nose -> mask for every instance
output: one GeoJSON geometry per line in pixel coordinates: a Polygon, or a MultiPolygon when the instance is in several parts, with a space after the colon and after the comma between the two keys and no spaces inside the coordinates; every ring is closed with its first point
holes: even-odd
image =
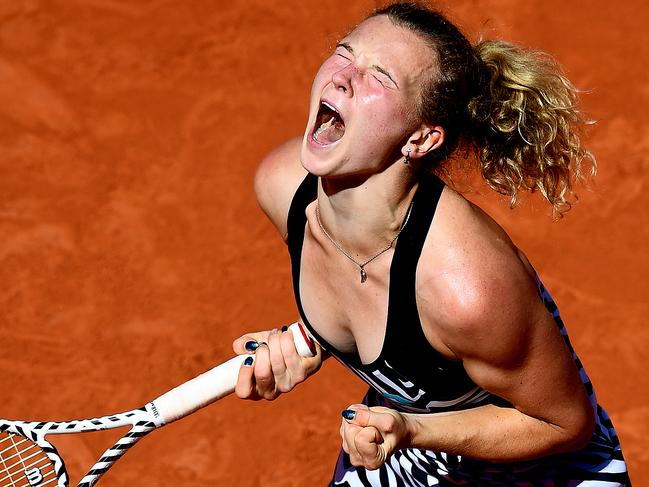
{"type": "Polygon", "coordinates": [[[332,77],[332,81],[335,87],[343,92],[349,96],[353,95],[353,90],[352,81],[353,77],[358,74],[358,68],[357,68],[351,64],[334,73],[332,77]]]}

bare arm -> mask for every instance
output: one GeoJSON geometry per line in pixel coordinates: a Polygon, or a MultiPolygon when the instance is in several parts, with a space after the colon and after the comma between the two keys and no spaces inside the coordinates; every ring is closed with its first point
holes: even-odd
{"type": "Polygon", "coordinates": [[[477,385],[507,400],[515,408],[503,408],[492,406],[436,415],[411,415],[409,419],[412,446],[439,450],[491,461],[518,461],[582,448],[591,436],[594,425],[593,411],[571,355],[555,323],[532,289],[527,287],[514,289],[506,285],[492,289],[495,295],[479,298],[478,302],[466,301],[455,308],[457,322],[447,325],[455,329],[446,334],[447,344],[462,361],[467,372],[477,385]]]}
{"type": "Polygon", "coordinates": [[[570,352],[554,320],[539,297],[535,279],[527,260],[511,242],[503,230],[478,208],[459,200],[455,208],[453,195],[449,195],[441,213],[438,222],[439,237],[433,238],[422,262],[424,266],[418,286],[418,298],[425,333],[443,343],[464,366],[467,373],[478,386],[507,400],[514,408],[500,408],[491,406],[436,416],[413,418],[415,426],[412,442],[436,449],[494,461],[522,460],[580,448],[590,439],[594,426],[594,413],[570,352]]]}
{"type": "Polygon", "coordinates": [[[354,465],[378,468],[392,452],[399,448],[410,447],[440,451],[483,460],[498,462],[520,461],[582,448],[593,433],[594,413],[569,351],[549,313],[539,308],[532,295],[526,291],[510,294],[501,287],[496,297],[479,302],[466,301],[455,306],[456,320],[445,326],[456,328],[443,337],[447,344],[463,362],[467,372],[477,385],[509,401],[515,407],[504,408],[491,405],[459,411],[433,414],[406,414],[382,408],[351,407],[357,410],[356,418],[350,423],[344,420],[342,427],[351,429],[343,436],[354,465]],[[360,433],[359,439],[350,439],[360,433]]]}
{"type": "MultiPolygon", "coordinates": [[[[381,408],[359,408],[357,418],[351,423],[359,433],[368,426],[374,430],[363,433],[368,438],[375,434],[373,441],[351,445],[357,464],[376,469],[395,449],[407,446],[445,452],[496,462],[520,461],[582,448],[589,439],[594,427],[594,412],[568,348],[556,324],[538,296],[534,279],[526,263],[503,232],[490,224],[473,226],[474,222],[458,216],[458,212],[449,212],[448,222],[443,215],[436,223],[439,231],[430,240],[418,268],[417,298],[424,331],[432,345],[447,356],[462,361],[468,374],[477,385],[511,403],[514,408],[503,408],[491,405],[454,412],[424,415],[399,413],[381,408]]],[[[345,442],[353,443],[351,431],[345,442]]]]}
{"type": "MultiPolygon", "coordinates": [[[[317,352],[315,357],[308,358],[300,357],[295,349],[291,335],[277,330],[248,333],[232,342],[234,351],[239,354],[255,352],[254,361],[243,365],[240,371],[235,391],[239,398],[257,400],[262,399],[273,400],[281,394],[290,391],[298,384],[319,370],[322,362],[327,356],[316,343],[317,352]],[[246,348],[246,343],[254,343],[255,349],[246,348]]],[[[255,176],[254,187],[259,204],[285,241],[287,240],[287,221],[290,205],[295,192],[307,173],[302,167],[299,157],[301,138],[294,138],[276,148],[261,162],[255,176]]]]}
{"type": "Polygon", "coordinates": [[[302,167],[299,157],[301,138],[293,138],[278,147],[268,154],[260,164],[255,176],[254,187],[259,204],[285,241],[287,237],[287,218],[291,202],[295,192],[307,173],[302,167]]]}

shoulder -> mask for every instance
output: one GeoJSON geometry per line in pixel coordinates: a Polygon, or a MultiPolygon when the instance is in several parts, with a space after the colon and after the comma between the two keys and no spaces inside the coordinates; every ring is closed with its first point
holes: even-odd
{"type": "Polygon", "coordinates": [[[300,162],[300,156],[301,138],[295,137],[277,147],[262,160],[257,170],[254,181],[254,188],[259,204],[284,239],[287,233],[287,218],[291,202],[295,192],[307,173],[303,168],[300,162]]]}
{"type": "Polygon", "coordinates": [[[505,360],[516,359],[511,353],[527,326],[543,318],[546,312],[538,296],[533,269],[523,254],[513,243],[505,231],[481,209],[451,189],[446,187],[440,200],[417,270],[417,300],[426,334],[445,347],[457,358],[464,358],[474,353],[484,353],[497,359],[501,350],[505,360]]]}

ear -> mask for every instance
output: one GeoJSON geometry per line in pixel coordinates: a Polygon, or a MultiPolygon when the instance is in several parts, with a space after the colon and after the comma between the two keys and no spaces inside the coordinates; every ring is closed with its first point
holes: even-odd
{"type": "Polygon", "coordinates": [[[410,159],[414,160],[424,156],[441,147],[445,140],[445,131],[443,127],[439,126],[430,126],[426,125],[421,127],[411,134],[406,145],[402,149],[402,153],[405,157],[408,152],[410,148],[410,159]]]}

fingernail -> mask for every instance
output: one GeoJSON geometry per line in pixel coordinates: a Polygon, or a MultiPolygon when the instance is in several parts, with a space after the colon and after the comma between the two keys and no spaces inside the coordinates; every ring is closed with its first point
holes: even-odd
{"type": "Polygon", "coordinates": [[[247,351],[252,352],[253,352],[259,347],[259,343],[255,341],[249,341],[245,343],[244,347],[247,351]]]}
{"type": "Polygon", "coordinates": [[[284,325],[285,326],[282,326],[281,330],[282,332],[286,332],[288,330],[288,326],[284,325]]]}
{"type": "Polygon", "coordinates": [[[268,344],[266,342],[262,341],[260,343],[259,341],[256,348],[258,348],[262,346],[268,346],[268,344]]]}
{"type": "Polygon", "coordinates": [[[247,366],[251,366],[252,365],[254,360],[252,356],[248,356],[244,361],[243,365],[247,366]]]}
{"type": "Polygon", "coordinates": [[[342,411],[342,417],[347,420],[349,421],[354,420],[354,419],[356,415],[356,411],[348,409],[342,411]]]}

